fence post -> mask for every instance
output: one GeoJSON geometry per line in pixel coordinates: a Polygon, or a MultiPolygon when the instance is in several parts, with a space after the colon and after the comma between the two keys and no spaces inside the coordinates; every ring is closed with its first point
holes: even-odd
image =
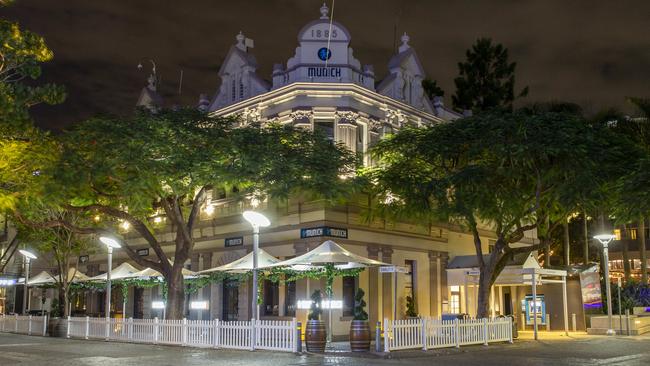
{"type": "Polygon", "coordinates": [[[31,335],[32,327],[32,315],[29,315],[28,318],[28,330],[27,334],[30,335],[31,335]]]}
{"type": "Polygon", "coordinates": [[[154,320],[154,344],[157,344],[159,339],[159,321],[158,317],[155,317],[154,320]]]}
{"type": "Polygon", "coordinates": [[[250,351],[253,351],[255,348],[255,344],[254,346],[255,340],[255,320],[253,317],[250,321],[250,338],[249,336],[250,342],[250,351]]]}
{"type": "Polygon", "coordinates": [[[127,336],[129,340],[132,340],[133,336],[133,318],[129,318],[128,321],[128,323],[127,336]]]}
{"type": "Polygon", "coordinates": [[[185,318],[183,318],[182,325],[182,346],[186,346],[187,344],[188,330],[187,323],[187,319],[185,318]]]}
{"type": "Polygon", "coordinates": [[[421,320],[422,324],[421,325],[421,333],[422,345],[423,345],[422,349],[425,351],[427,351],[428,347],[427,343],[427,328],[426,330],[427,323],[427,319],[428,318],[425,317],[421,318],[421,320]]]}
{"type": "Polygon", "coordinates": [[[389,331],[389,322],[388,318],[384,318],[384,352],[388,353],[389,351],[390,353],[389,331]]]}
{"type": "Polygon", "coordinates": [[[89,326],[90,322],[89,320],[89,316],[86,316],[86,320],[85,335],[85,339],[89,339],[89,326]]]}
{"type": "Polygon", "coordinates": [[[297,353],[301,353],[302,351],[302,324],[301,322],[297,322],[296,329],[296,351],[297,353]]]}
{"type": "Polygon", "coordinates": [[[484,346],[487,346],[488,344],[488,320],[487,318],[483,318],[483,330],[484,342],[484,346]]]}
{"type": "Polygon", "coordinates": [[[455,337],[455,343],[456,348],[459,348],[460,346],[460,331],[459,320],[457,317],[454,321],[455,337]]]}
{"type": "Polygon", "coordinates": [[[214,347],[217,348],[220,346],[220,323],[219,319],[215,319],[214,322],[214,329],[215,333],[214,340],[214,347]]]}

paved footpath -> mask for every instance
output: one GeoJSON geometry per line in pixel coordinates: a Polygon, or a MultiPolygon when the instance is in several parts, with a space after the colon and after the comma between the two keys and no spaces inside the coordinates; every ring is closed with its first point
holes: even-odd
{"type": "Polygon", "coordinates": [[[586,336],[562,337],[549,337],[542,341],[520,340],[512,344],[467,347],[425,352],[419,351],[394,352],[389,355],[366,354],[362,356],[339,353],[324,355],[303,354],[299,355],[286,353],[259,351],[251,352],[133,344],[112,342],[72,340],[0,333],[0,366],[20,365],[25,366],[138,366],[249,365],[277,366],[282,365],[358,365],[362,366],[401,365],[453,365],[510,366],[521,365],[530,366],[545,365],[624,366],[650,365],[650,337],[590,337],[586,336]]]}

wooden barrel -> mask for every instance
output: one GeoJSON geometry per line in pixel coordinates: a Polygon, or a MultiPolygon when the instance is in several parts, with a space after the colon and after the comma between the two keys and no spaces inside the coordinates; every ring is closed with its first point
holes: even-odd
{"type": "Polygon", "coordinates": [[[56,317],[54,318],[48,318],[48,332],[51,337],[66,337],[67,333],[67,320],[63,318],[56,317]]]}
{"type": "Polygon", "coordinates": [[[357,320],[353,320],[351,323],[349,335],[350,337],[350,341],[351,351],[356,352],[362,352],[370,350],[370,330],[369,325],[367,321],[357,320]]]}
{"type": "Polygon", "coordinates": [[[305,333],[306,345],[307,351],[312,352],[317,352],[321,353],[325,351],[326,341],[326,330],[324,322],[320,320],[308,320],[306,327],[306,335],[305,333]]]}

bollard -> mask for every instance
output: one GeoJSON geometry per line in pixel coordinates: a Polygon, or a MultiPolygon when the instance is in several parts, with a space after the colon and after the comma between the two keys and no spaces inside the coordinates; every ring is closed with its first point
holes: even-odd
{"type": "Polygon", "coordinates": [[[577,321],[576,314],[574,313],[572,313],[572,331],[575,332],[577,331],[577,321]]]}
{"type": "Polygon", "coordinates": [[[376,352],[382,352],[381,341],[381,322],[379,321],[376,322],[375,342],[375,348],[376,352]]]}
{"type": "Polygon", "coordinates": [[[301,353],[302,351],[302,326],[301,322],[297,322],[296,332],[297,346],[296,351],[297,353],[301,353]]]}
{"type": "Polygon", "coordinates": [[[626,324],[626,332],[627,336],[630,336],[630,332],[631,332],[630,328],[630,324],[629,309],[627,309],[625,310],[626,324]]]}

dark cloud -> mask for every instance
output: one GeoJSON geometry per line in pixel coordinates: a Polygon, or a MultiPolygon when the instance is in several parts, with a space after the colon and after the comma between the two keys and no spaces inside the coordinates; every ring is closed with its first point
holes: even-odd
{"type": "MultiPolygon", "coordinates": [[[[337,0],[333,17],[349,28],[356,57],[364,64],[373,64],[379,78],[384,74],[393,49],[396,23],[398,35],[407,30],[429,76],[438,80],[449,96],[453,93],[453,79],[457,73],[457,62],[463,58],[465,50],[479,37],[490,37],[508,47],[513,60],[518,62],[517,79],[520,87],[528,84],[531,88],[530,101],[563,100],[578,102],[591,111],[612,106],[626,109],[625,96],[650,96],[650,2],[643,0],[634,1],[552,0],[525,1],[505,0],[474,1],[394,0],[337,0]]],[[[168,99],[187,104],[195,104],[200,93],[213,94],[219,83],[216,72],[235,36],[240,30],[254,40],[260,75],[269,80],[273,63],[285,61],[294,54],[297,33],[304,24],[318,16],[319,0],[157,1],[20,0],[13,6],[2,10],[2,17],[20,21],[27,28],[42,34],[55,52],[55,60],[45,67],[44,79],[65,85],[70,96],[62,106],[37,108],[36,115],[40,124],[53,127],[63,126],[98,113],[129,113],[148,74],[135,68],[140,61],[152,58],[156,61],[168,99]],[[183,92],[180,97],[172,95],[177,90],[181,68],[183,72],[183,92]]]]}

